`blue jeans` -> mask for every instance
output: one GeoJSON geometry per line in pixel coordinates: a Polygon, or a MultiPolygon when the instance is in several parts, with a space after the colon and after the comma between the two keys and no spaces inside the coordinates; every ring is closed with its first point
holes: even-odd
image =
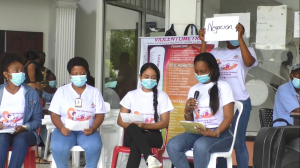
{"type": "Polygon", "coordinates": [[[208,164],[210,160],[210,153],[219,152],[224,152],[229,151],[233,139],[232,134],[228,129],[221,133],[220,137],[216,138],[210,137],[206,137],[202,135],[189,133],[187,132],[183,133],[172,138],[168,143],[166,148],[171,161],[173,165],[177,168],[189,168],[189,163],[185,154],[185,152],[192,149],[193,147],[194,165],[195,168],[207,168],[208,164]]]}
{"type": "Polygon", "coordinates": [[[93,135],[87,136],[81,131],[71,131],[69,135],[68,136],[64,136],[58,129],[55,129],[52,134],[51,143],[51,147],[53,155],[53,157],[58,168],[68,168],[69,152],[72,147],[76,145],[78,145],[82,147],[85,151],[86,164],[86,168],[97,168],[97,164],[101,153],[102,143],[100,135],[97,131],[92,134],[93,135]]]}
{"type": "Polygon", "coordinates": [[[7,157],[9,147],[12,146],[12,153],[9,168],[21,168],[23,164],[27,152],[29,147],[32,146],[36,145],[37,141],[37,139],[35,135],[32,131],[27,131],[16,135],[12,134],[4,133],[0,133],[0,167],[2,168],[6,165],[5,164],[7,157]]]}
{"type": "MultiPolygon", "coordinates": [[[[244,101],[240,101],[243,105],[243,111],[239,121],[238,129],[237,130],[236,139],[234,147],[236,155],[236,159],[238,167],[241,168],[248,168],[249,160],[249,156],[246,144],[246,132],[248,124],[249,119],[250,117],[250,113],[252,109],[251,101],[249,97],[248,99],[244,101]]],[[[217,168],[226,168],[227,166],[227,162],[225,158],[218,158],[218,164],[217,168]]],[[[238,116],[239,113],[237,112],[236,111],[232,125],[233,128],[235,128],[236,120],[238,116]]]]}

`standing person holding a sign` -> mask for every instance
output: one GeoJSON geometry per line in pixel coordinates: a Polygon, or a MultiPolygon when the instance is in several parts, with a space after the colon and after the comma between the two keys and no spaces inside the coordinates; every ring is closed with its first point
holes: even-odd
{"type": "MultiPolygon", "coordinates": [[[[249,157],[245,139],[247,126],[252,108],[249,94],[247,92],[245,86],[245,79],[248,72],[251,68],[257,66],[257,62],[256,55],[253,48],[247,47],[243,39],[244,29],[243,25],[239,24],[236,27],[236,31],[238,31],[238,40],[226,41],[227,45],[227,48],[214,48],[211,52],[216,59],[218,63],[220,70],[220,79],[228,82],[232,89],[234,97],[234,99],[239,101],[243,103],[243,112],[240,118],[240,122],[239,126],[237,130],[237,138],[234,147],[236,153],[237,159],[237,163],[239,168],[248,168],[249,157]]],[[[206,30],[202,29],[199,33],[199,37],[202,42],[201,49],[201,53],[206,52],[206,47],[205,36],[206,30]]],[[[218,166],[226,166],[226,159],[222,158],[218,158],[218,166]]],[[[234,126],[238,113],[235,113],[235,118],[233,122],[234,126]]]]}
{"type": "Polygon", "coordinates": [[[82,147],[85,151],[86,161],[86,168],[96,168],[101,153],[102,143],[100,135],[97,130],[103,122],[106,111],[103,99],[100,91],[97,89],[87,84],[87,73],[89,70],[88,62],[83,58],[77,57],[70,59],[67,65],[67,69],[71,78],[72,83],[63,86],[57,89],[51,102],[49,110],[51,113],[51,118],[53,123],[56,127],[52,134],[51,147],[54,159],[58,168],[68,168],[69,151],[73,146],[78,145],[82,147]]]}
{"type": "Polygon", "coordinates": [[[177,168],[189,168],[188,160],[185,152],[193,148],[194,164],[194,168],[207,168],[210,160],[210,153],[219,152],[224,152],[229,150],[231,146],[233,138],[232,133],[229,129],[229,127],[232,122],[234,115],[234,101],[233,94],[229,85],[227,82],[219,80],[220,73],[216,59],[209,53],[202,53],[195,57],[194,61],[195,77],[199,83],[190,88],[184,111],[184,117],[186,121],[191,121],[200,123],[204,126],[195,126],[196,131],[195,133],[185,132],[170,139],[167,145],[168,154],[173,164],[177,168]],[[199,93],[199,96],[194,97],[195,93],[199,93]]]}
{"type": "Polygon", "coordinates": [[[118,120],[118,124],[125,129],[124,138],[124,145],[130,148],[130,153],[127,164],[126,168],[139,168],[140,163],[142,153],[149,168],[159,168],[163,164],[159,162],[151,152],[151,148],[161,148],[163,143],[163,139],[160,130],[168,127],[169,123],[169,119],[170,113],[174,108],[167,94],[165,92],[157,90],[157,85],[160,79],[160,73],[158,68],[155,64],[151,63],[146,63],[141,67],[140,74],[140,78],[142,87],[127,93],[120,103],[122,105],[120,113],[128,113],[144,115],[144,122],[124,122],[120,114],[118,120]]]}

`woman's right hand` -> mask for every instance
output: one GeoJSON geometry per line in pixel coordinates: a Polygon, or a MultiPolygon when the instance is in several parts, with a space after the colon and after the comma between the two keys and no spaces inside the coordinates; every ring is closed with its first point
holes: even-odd
{"type": "Polygon", "coordinates": [[[71,130],[63,126],[60,130],[60,131],[64,136],[68,136],[69,135],[71,130]]]}
{"type": "Polygon", "coordinates": [[[205,28],[200,30],[199,31],[199,37],[202,42],[205,42],[205,37],[206,29],[205,28]]]}
{"type": "Polygon", "coordinates": [[[193,98],[189,98],[186,102],[186,109],[189,110],[192,108],[194,108],[194,106],[198,104],[197,100],[193,98]]]}
{"type": "Polygon", "coordinates": [[[4,123],[0,122],[0,129],[1,131],[4,127],[3,128],[3,124],[4,123]]]}

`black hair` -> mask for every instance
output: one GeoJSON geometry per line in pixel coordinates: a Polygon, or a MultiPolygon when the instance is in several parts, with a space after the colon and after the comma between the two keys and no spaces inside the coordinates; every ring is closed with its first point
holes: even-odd
{"type": "Polygon", "coordinates": [[[210,100],[209,106],[213,112],[214,116],[215,115],[219,108],[219,93],[218,84],[217,82],[220,76],[220,72],[219,69],[218,64],[214,56],[210,53],[205,52],[196,56],[194,60],[194,64],[195,66],[196,62],[201,61],[206,62],[210,69],[210,74],[211,82],[215,82],[214,83],[213,87],[209,90],[210,100]]]}
{"type": "Polygon", "coordinates": [[[46,57],[46,56],[45,52],[38,52],[39,55],[42,56],[46,57]]]}
{"type": "Polygon", "coordinates": [[[67,69],[70,75],[71,73],[71,71],[74,66],[80,66],[84,67],[85,71],[86,69],[86,74],[89,70],[89,66],[88,63],[84,58],[80,57],[73,57],[75,58],[71,58],[68,63],[67,65],[67,69]]]}
{"type": "Polygon", "coordinates": [[[25,57],[28,61],[35,60],[40,58],[38,53],[34,50],[28,50],[26,51],[25,51],[24,55],[25,57]]]}
{"type": "Polygon", "coordinates": [[[2,75],[4,71],[8,71],[8,66],[9,66],[14,62],[18,62],[22,64],[23,66],[25,63],[25,58],[16,52],[6,52],[1,55],[0,64],[1,69],[1,73],[2,75]]]}
{"type": "Polygon", "coordinates": [[[55,76],[54,72],[53,74],[50,70],[46,72],[46,77],[47,81],[48,79],[51,75],[55,76]]]}
{"type": "MultiPolygon", "coordinates": [[[[144,71],[145,71],[149,68],[153,69],[156,73],[157,78],[156,79],[158,85],[160,78],[160,73],[158,68],[155,64],[151,63],[147,63],[143,65],[140,70],[140,75],[142,75],[144,71]]],[[[157,98],[158,94],[157,85],[152,89],[153,91],[153,104],[155,112],[154,114],[154,118],[155,122],[157,122],[159,117],[158,114],[157,110],[158,102],[157,98]]]]}

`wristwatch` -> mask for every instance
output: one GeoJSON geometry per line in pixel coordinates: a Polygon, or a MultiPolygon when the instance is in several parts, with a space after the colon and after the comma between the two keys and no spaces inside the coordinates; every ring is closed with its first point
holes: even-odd
{"type": "Polygon", "coordinates": [[[28,126],[26,125],[22,125],[22,127],[26,129],[27,130],[28,130],[28,126]]]}

